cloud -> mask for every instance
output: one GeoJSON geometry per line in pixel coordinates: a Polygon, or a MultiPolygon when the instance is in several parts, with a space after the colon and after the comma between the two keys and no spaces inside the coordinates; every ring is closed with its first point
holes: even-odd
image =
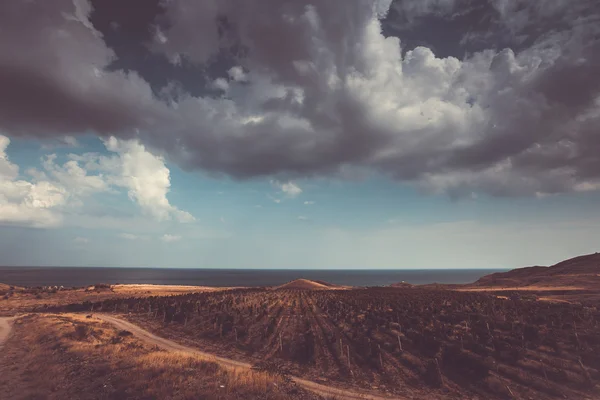
{"type": "Polygon", "coordinates": [[[182,238],[181,236],[168,234],[164,234],[161,238],[162,241],[167,243],[174,242],[181,240],[182,238]]]}
{"type": "Polygon", "coordinates": [[[39,181],[34,183],[19,179],[19,167],[8,159],[6,149],[10,143],[10,139],[0,134],[0,224],[26,226],[42,228],[53,227],[59,225],[62,219],[59,209],[67,203],[68,195],[64,189],[47,181],[39,181]]]}
{"type": "Polygon", "coordinates": [[[77,237],[72,240],[76,243],[81,244],[86,244],[90,242],[91,241],[87,238],[83,237],[77,237]]]}
{"type": "Polygon", "coordinates": [[[92,131],[103,134],[121,132],[132,129],[143,123],[143,115],[158,105],[153,99],[150,87],[134,72],[108,71],[107,67],[114,61],[114,52],[106,46],[100,33],[94,29],[89,20],[92,7],[87,1],[57,0],[51,4],[42,2],[22,2],[18,0],[7,0],[0,5],[0,47],[4,50],[0,56],[0,84],[5,90],[0,97],[0,126],[11,135],[45,136],[49,134],[64,135],[92,131]],[[24,48],[28,48],[27,53],[19,50],[24,48]]]}
{"type": "Polygon", "coordinates": [[[314,201],[306,201],[305,200],[304,205],[313,205],[317,203],[314,201]]]}
{"type": "Polygon", "coordinates": [[[138,203],[143,210],[159,220],[169,220],[173,218],[182,223],[192,222],[196,219],[189,213],[171,205],[166,196],[170,188],[170,171],[165,165],[162,157],[156,156],[146,150],[144,146],[135,140],[124,141],[111,137],[105,142],[107,150],[117,153],[118,162],[114,179],[114,184],[127,188],[129,197],[138,203]]]}
{"type": "Polygon", "coordinates": [[[228,71],[228,74],[233,81],[238,81],[238,82],[247,80],[247,76],[242,67],[240,66],[233,66],[235,67],[231,67],[228,71]]]}
{"type": "Polygon", "coordinates": [[[275,203],[280,204],[282,200],[278,198],[276,198],[270,195],[267,195],[267,197],[275,203]]]}
{"type": "Polygon", "coordinates": [[[141,238],[137,235],[129,233],[120,233],[116,236],[122,239],[129,240],[137,240],[141,238]]]}
{"type": "Polygon", "coordinates": [[[304,216],[298,216],[297,219],[301,221],[308,221],[309,219],[308,217],[304,216]]]}
{"type": "Polygon", "coordinates": [[[279,188],[285,195],[292,198],[296,197],[302,193],[302,189],[295,183],[291,181],[282,183],[274,180],[270,182],[275,186],[279,188]]]}
{"type": "MultiPolygon", "coordinates": [[[[135,57],[169,64],[169,75],[123,66],[127,60],[117,57],[118,30],[108,31],[90,21],[92,7],[85,1],[30,2],[6,0],[0,6],[0,86],[0,130],[11,136],[40,137],[74,135],[89,132],[126,143],[135,138],[140,153],[161,154],[186,169],[196,169],[243,178],[269,176],[292,185],[286,193],[293,197],[301,193],[291,179],[337,174],[349,167],[380,172],[400,181],[410,182],[426,191],[463,196],[479,191],[495,195],[533,195],[598,189],[600,182],[600,157],[596,132],[600,119],[600,38],[599,11],[593,0],[544,2],[544,6],[522,0],[489,1],[483,6],[468,0],[428,0],[421,2],[395,2],[390,13],[391,1],[335,0],[316,4],[308,1],[204,1],[181,0],[164,3],[164,15],[147,18],[145,30],[155,32],[155,40],[135,57]],[[465,48],[459,57],[440,57],[428,46],[405,48],[401,37],[383,33],[383,22],[400,16],[411,22],[428,17],[458,20],[471,17],[471,9],[491,16],[491,35],[479,30],[469,37],[470,25],[462,26],[463,43],[480,43],[476,52],[465,48]],[[175,84],[193,69],[206,80],[202,91],[175,84]],[[216,58],[225,64],[216,76],[210,75],[216,58]],[[209,86],[219,77],[221,90],[217,95],[209,86]]],[[[151,179],[156,192],[148,193],[131,180],[126,184],[132,198],[148,213],[162,219],[192,220],[190,216],[168,206],[162,193],[169,187],[159,164],[151,179]]],[[[127,151],[137,151],[135,146],[125,146],[127,151]]]]}
{"type": "Polygon", "coordinates": [[[71,194],[81,196],[90,195],[94,193],[104,192],[109,190],[109,184],[102,174],[96,175],[88,175],[88,171],[81,167],[78,162],[74,160],[70,160],[61,166],[55,163],[57,157],[55,153],[46,156],[42,164],[46,174],[50,176],[55,182],[59,184],[71,194]]]}
{"type": "Polygon", "coordinates": [[[283,192],[287,195],[291,197],[296,197],[300,194],[302,193],[302,189],[293,182],[289,182],[281,185],[281,188],[283,192]]]}
{"type": "Polygon", "coordinates": [[[86,153],[82,155],[71,154],[68,161],[58,165],[56,153],[47,155],[42,159],[42,170],[31,168],[26,171],[32,177],[31,181],[19,179],[19,167],[8,159],[6,149],[10,143],[10,139],[0,134],[0,223],[37,227],[53,227],[61,225],[65,215],[80,207],[86,198],[98,193],[116,193],[118,188],[127,188],[130,199],[137,203],[144,212],[159,221],[174,220],[184,223],[196,221],[192,215],[170,204],[167,197],[170,186],[170,173],[162,158],[147,152],[143,146],[134,140],[126,141],[110,137],[106,143],[107,149],[117,154],[105,157],[95,153],[86,153]]]}
{"type": "Polygon", "coordinates": [[[50,150],[58,148],[76,148],[80,146],[79,140],[73,136],[62,136],[64,137],[59,137],[50,141],[50,142],[42,144],[42,148],[46,150],[50,150]]]}
{"type": "Polygon", "coordinates": [[[226,79],[222,78],[218,78],[213,82],[213,86],[214,88],[222,91],[225,92],[229,89],[229,84],[226,79]]]}

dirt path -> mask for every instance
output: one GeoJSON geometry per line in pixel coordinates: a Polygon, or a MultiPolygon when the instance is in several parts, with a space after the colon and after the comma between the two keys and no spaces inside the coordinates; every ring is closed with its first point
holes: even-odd
{"type": "Polygon", "coordinates": [[[9,335],[12,328],[12,323],[11,323],[13,318],[0,317],[0,347],[1,349],[3,345],[6,340],[7,340],[9,335]]]}
{"type": "MultiPolygon", "coordinates": [[[[170,340],[157,336],[132,323],[112,316],[101,314],[95,314],[95,316],[121,329],[128,330],[138,337],[148,342],[156,345],[166,350],[184,352],[206,358],[210,359],[227,368],[237,368],[252,369],[251,364],[221,357],[179,344],[170,340]]],[[[299,386],[322,396],[333,396],[340,399],[359,399],[382,400],[402,400],[402,398],[394,397],[394,398],[340,389],[320,384],[293,376],[289,378],[299,386]]]]}

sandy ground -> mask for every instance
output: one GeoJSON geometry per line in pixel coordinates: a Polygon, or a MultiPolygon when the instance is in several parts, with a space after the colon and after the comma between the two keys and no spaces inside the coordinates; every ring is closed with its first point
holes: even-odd
{"type": "Polygon", "coordinates": [[[1,349],[4,343],[8,338],[12,327],[12,318],[1,318],[0,316],[0,347],[1,349]]]}
{"type": "Polygon", "coordinates": [[[215,291],[229,289],[229,287],[219,287],[197,286],[173,285],[163,285],[141,284],[120,284],[116,285],[111,285],[115,293],[140,294],[148,294],[150,293],[159,295],[178,294],[196,292],[215,291]]]}
{"type": "MultiPolygon", "coordinates": [[[[246,363],[221,357],[179,344],[170,340],[155,335],[132,323],[112,316],[101,314],[94,314],[94,316],[112,324],[121,329],[128,330],[138,337],[149,343],[156,345],[168,351],[174,351],[187,353],[202,357],[215,362],[226,368],[242,368],[251,369],[253,365],[246,363]]],[[[349,399],[391,400],[395,399],[400,400],[405,400],[397,397],[385,397],[363,392],[352,391],[335,388],[313,382],[296,377],[290,376],[291,380],[305,389],[320,395],[337,397],[345,399],[349,399]]]]}

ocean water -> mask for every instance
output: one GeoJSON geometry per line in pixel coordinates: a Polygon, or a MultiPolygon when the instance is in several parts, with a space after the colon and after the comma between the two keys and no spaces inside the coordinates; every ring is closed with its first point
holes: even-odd
{"type": "Polygon", "coordinates": [[[116,284],[114,283],[131,284],[137,283],[152,284],[191,285],[223,287],[228,286],[268,286],[279,285],[300,278],[325,281],[335,284],[357,286],[382,286],[403,281],[413,284],[441,283],[452,284],[473,282],[482,276],[492,273],[506,271],[495,269],[457,269],[417,270],[413,269],[395,270],[285,270],[235,269],[186,269],[164,268],[109,268],[87,267],[0,267],[0,283],[21,286],[44,286],[55,285],[69,287],[78,287],[100,283],[116,284]]]}

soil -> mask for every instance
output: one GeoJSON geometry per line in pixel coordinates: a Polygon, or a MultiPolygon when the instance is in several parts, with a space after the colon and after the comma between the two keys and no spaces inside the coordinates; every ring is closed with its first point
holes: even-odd
{"type": "Polygon", "coordinates": [[[194,352],[183,351],[178,348],[162,349],[156,341],[145,340],[119,327],[96,318],[70,314],[30,314],[14,319],[11,334],[0,353],[0,398],[15,400],[45,399],[52,400],[73,399],[88,400],[111,399],[145,400],[152,399],[179,400],[230,400],[253,399],[288,400],[317,400],[322,398],[272,374],[236,367],[224,368],[214,361],[194,352]]]}
{"type": "Polygon", "coordinates": [[[162,285],[101,285],[97,288],[93,286],[85,288],[32,287],[31,288],[10,286],[5,284],[0,284],[0,316],[7,316],[35,310],[41,307],[59,306],[88,301],[100,301],[111,298],[121,298],[155,296],[161,296],[188,293],[223,290],[229,288],[218,288],[194,286],[162,285]]]}
{"type": "MultiPolygon", "coordinates": [[[[254,367],[250,364],[226,358],[216,356],[213,354],[204,352],[194,348],[182,345],[173,341],[159,337],[127,321],[108,315],[96,314],[97,317],[118,327],[132,333],[141,338],[147,343],[155,345],[163,349],[171,351],[190,354],[202,357],[217,363],[222,367],[234,369],[251,369],[254,367]]],[[[296,377],[288,377],[290,381],[303,388],[321,396],[330,396],[339,397],[350,400],[354,399],[375,400],[403,400],[399,398],[383,397],[363,392],[356,392],[330,387],[296,377]]]]}
{"type": "Polygon", "coordinates": [[[370,288],[347,290],[296,290],[242,289],[171,296],[105,300],[94,304],[74,305],[64,310],[116,313],[160,336],[227,358],[253,364],[255,368],[301,377],[318,383],[345,389],[376,391],[383,394],[417,398],[479,398],[586,399],[599,398],[600,364],[600,313],[597,308],[563,302],[557,303],[500,297],[486,293],[394,288],[370,288]]]}

